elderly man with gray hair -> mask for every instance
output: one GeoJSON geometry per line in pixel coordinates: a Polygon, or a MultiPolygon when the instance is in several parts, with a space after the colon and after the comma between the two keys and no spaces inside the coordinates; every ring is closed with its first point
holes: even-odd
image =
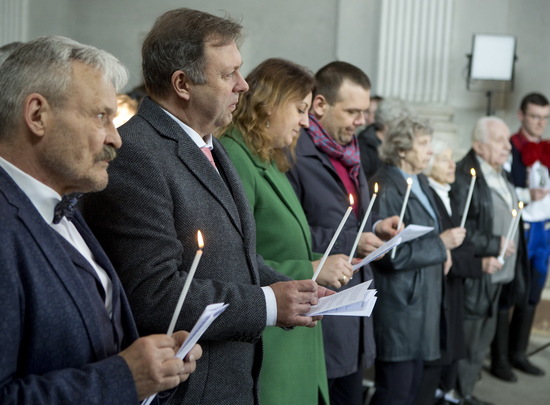
{"type": "MultiPolygon", "coordinates": [[[[526,298],[525,289],[524,269],[528,266],[523,247],[523,232],[517,232],[508,244],[505,236],[512,221],[512,210],[518,208],[518,201],[513,186],[508,180],[502,166],[508,158],[511,150],[509,127],[499,118],[492,116],[479,119],[474,127],[472,137],[472,148],[462,160],[458,162],[456,180],[451,188],[461,203],[460,212],[463,211],[472,176],[471,169],[475,170],[477,177],[471,203],[467,214],[466,228],[475,248],[475,256],[483,258],[486,273],[478,280],[470,280],[466,288],[465,303],[466,317],[465,322],[466,358],[459,361],[458,387],[466,405],[489,404],[473,396],[474,387],[496,331],[496,336],[493,351],[501,352],[500,346],[507,346],[508,322],[508,309],[526,298]],[[500,265],[494,259],[505,249],[504,264],[500,265]]],[[[499,358],[493,356],[492,372],[500,368],[506,369],[507,353],[499,358]]]]}
{"type": "Polygon", "coordinates": [[[133,404],[159,391],[173,388],[188,378],[202,352],[199,346],[194,347],[185,362],[175,357],[175,351],[187,336],[184,331],[170,336],[160,334],[139,339],[130,308],[113,267],[79,213],[74,211],[75,194],[104,189],[108,181],[107,168],[122,143],[112,121],[116,111],[116,91],[126,83],[128,72],[116,58],[104,51],[61,37],[43,37],[18,47],[0,67],[0,284],[0,306],[2,310],[0,339],[0,404],[64,404],[85,403],[108,404],[133,404]]]}

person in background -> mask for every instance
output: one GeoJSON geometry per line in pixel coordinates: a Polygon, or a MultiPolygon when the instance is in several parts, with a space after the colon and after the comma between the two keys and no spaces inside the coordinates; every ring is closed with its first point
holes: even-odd
{"type": "Polygon", "coordinates": [[[188,378],[201,354],[201,347],[196,344],[184,362],[174,357],[178,347],[187,336],[187,332],[178,332],[171,336],[157,335],[139,338],[126,297],[114,269],[79,213],[73,211],[76,193],[102,190],[108,182],[107,168],[122,143],[112,121],[116,110],[116,90],[123,86],[127,77],[126,70],[116,58],[104,51],[61,37],[42,37],[19,46],[0,67],[0,227],[0,305],[2,309],[0,357],[0,404],[73,403],[133,404],[157,392],[172,388],[188,378]]]}
{"type": "MultiPolygon", "coordinates": [[[[369,108],[366,110],[365,115],[365,124],[368,126],[375,124],[376,124],[375,116],[378,109],[379,105],[384,99],[382,96],[376,95],[371,95],[369,108]]],[[[374,126],[377,127],[377,125],[374,126]]]]}
{"type": "Polygon", "coordinates": [[[527,352],[530,335],[537,306],[540,301],[547,277],[550,260],[550,141],[543,138],[550,116],[550,103],[544,95],[539,93],[529,93],[522,99],[518,116],[521,126],[518,132],[511,137],[512,151],[512,164],[511,169],[512,181],[520,197],[527,205],[523,211],[522,216],[525,227],[528,253],[531,269],[531,280],[527,305],[515,307],[511,323],[508,349],[510,364],[514,367],[530,375],[541,376],[545,375],[545,371],[528,361],[527,352]]]}
{"type": "MultiPolygon", "coordinates": [[[[245,78],[250,88],[242,97],[234,114],[232,123],[220,139],[237,170],[242,181],[256,221],[258,252],[271,267],[294,279],[307,279],[312,277],[322,255],[312,252],[311,235],[304,212],[285,174],[291,166],[294,148],[301,128],[309,126],[308,113],[311,103],[314,78],[308,70],[287,60],[273,58],[262,62],[245,78]]],[[[279,328],[268,328],[263,332],[264,354],[260,382],[260,399],[262,404],[329,404],[321,325],[313,329],[302,328],[289,333],[279,328]]],[[[352,269],[345,255],[335,255],[329,257],[317,279],[318,284],[339,288],[352,277],[352,269]]]]}
{"type": "MultiPolygon", "coordinates": [[[[448,274],[444,276],[443,314],[440,327],[442,344],[441,351],[441,357],[437,360],[424,363],[423,375],[419,393],[415,404],[422,405],[433,404],[436,399],[446,400],[452,403],[457,403],[461,400],[456,393],[457,385],[458,359],[465,357],[466,352],[463,323],[465,318],[464,299],[464,283],[467,278],[478,279],[483,275],[482,260],[474,256],[474,247],[467,234],[462,244],[451,250],[452,265],[448,274]]],[[[433,156],[424,172],[428,177],[428,182],[433,193],[435,205],[442,225],[442,230],[457,228],[460,224],[461,213],[459,209],[460,202],[451,191],[451,185],[455,180],[456,165],[453,156],[453,152],[446,140],[434,135],[432,142],[433,156]]],[[[496,269],[498,265],[496,258],[491,258],[494,262],[490,268],[496,269]]]]}
{"type": "Polygon", "coordinates": [[[503,166],[510,154],[511,146],[509,140],[510,132],[508,126],[500,118],[489,116],[481,118],[476,122],[472,134],[472,148],[461,161],[457,163],[456,180],[452,187],[452,191],[461,203],[459,209],[463,212],[472,179],[471,169],[475,169],[476,179],[470,207],[467,213],[466,227],[475,249],[475,256],[482,258],[484,274],[480,279],[467,279],[465,298],[466,319],[464,323],[466,347],[466,358],[458,360],[458,384],[460,393],[466,405],[490,404],[473,396],[474,389],[483,363],[491,346],[492,356],[491,369],[493,373],[509,372],[507,348],[508,324],[508,312],[513,305],[525,299],[528,266],[522,241],[523,233],[518,231],[509,243],[505,238],[512,220],[512,209],[517,209],[518,201],[512,185],[507,179],[503,166]],[[504,265],[494,260],[503,252],[504,265]]]}
{"type": "Polygon", "coordinates": [[[137,101],[126,94],[118,94],[117,97],[117,111],[113,121],[117,128],[127,122],[131,117],[137,113],[138,105],[137,101]]]}
{"type": "MultiPolygon", "coordinates": [[[[315,86],[308,127],[302,129],[296,148],[297,163],[286,173],[304,210],[311,231],[314,251],[325,252],[350,203],[349,194],[354,198],[354,210],[344,225],[341,232],[332,249],[333,253],[350,254],[364,216],[370,201],[368,186],[364,175],[360,168],[359,151],[354,133],[359,126],[364,124],[364,112],[369,107],[370,79],[362,70],[348,63],[337,61],[322,67],[315,75],[315,86]]],[[[364,404],[363,371],[373,365],[375,350],[371,317],[342,317],[335,316],[324,319],[323,332],[331,404],[364,404]]],[[[357,247],[356,256],[362,258],[382,244],[382,240],[388,239],[397,233],[397,217],[383,219],[377,223],[373,233],[372,215],[368,220],[357,247]]],[[[364,267],[349,280],[344,274],[340,281],[348,288],[373,278],[369,265],[364,267]]]]}
{"type": "MultiPolygon", "coordinates": [[[[374,117],[374,122],[369,125],[357,134],[357,139],[360,150],[361,162],[361,166],[367,178],[369,180],[382,165],[382,161],[379,155],[379,148],[382,142],[391,122],[410,113],[403,100],[396,98],[386,98],[379,100],[375,109],[374,117]]],[[[369,108],[369,117],[370,115],[370,106],[369,108]]]]}
{"type": "Polygon", "coordinates": [[[377,182],[380,189],[374,208],[381,216],[399,215],[402,209],[409,177],[413,182],[403,219],[403,223],[434,227],[432,231],[416,239],[398,246],[394,256],[390,254],[372,264],[378,297],[373,313],[376,344],[375,382],[376,388],[371,405],[392,404],[412,405],[416,401],[423,373],[424,363],[440,359],[440,322],[442,302],[442,280],[451,267],[450,250],[461,245],[465,235],[464,228],[454,228],[443,230],[437,211],[437,206],[426,177],[422,172],[427,166],[432,156],[431,142],[432,130],[428,123],[410,115],[400,119],[391,126],[382,143],[380,153],[384,164],[369,181],[371,188],[377,182]]]}
{"type": "Polygon", "coordinates": [[[328,291],[310,279],[295,281],[269,267],[256,252],[256,233],[254,217],[238,174],[218,140],[212,137],[212,133],[230,123],[241,94],[249,89],[240,72],[242,61],[237,45],[241,36],[241,25],[230,19],[187,8],[180,8],[161,14],[145,38],[142,49],[144,82],[149,95],[141,103],[137,114],[119,129],[124,142],[118,157],[110,167],[110,183],[104,191],[83,198],[83,211],[98,238],[111,257],[125,287],[140,331],[154,334],[166,330],[197,251],[197,231],[201,230],[204,240],[203,253],[182,308],[184,315],[177,320],[176,327],[186,329],[194,324],[208,304],[223,302],[230,304],[205,333],[201,341],[205,360],[199,363],[193,376],[174,393],[172,402],[194,404],[258,404],[258,378],[262,361],[262,333],[266,326],[315,326],[320,317],[303,316],[328,291]]]}

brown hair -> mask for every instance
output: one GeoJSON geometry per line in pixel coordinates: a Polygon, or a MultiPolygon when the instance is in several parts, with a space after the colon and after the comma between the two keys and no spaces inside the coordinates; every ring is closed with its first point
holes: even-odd
{"type": "Polygon", "coordinates": [[[280,171],[285,172],[289,170],[294,160],[295,141],[288,149],[273,149],[273,140],[266,129],[270,111],[287,102],[294,100],[301,100],[311,92],[314,86],[314,79],[312,73],[304,67],[284,59],[276,58],[270,58],[258,65],[246,78],[249,88],[248,92],[244,93],[241,97],[229,128],[236,128],[241,134],[248,148],[263,161],[274,161],[280,171]]]}
{"type": "Polygon", "coordinates": [[[173,73],[178,70],[184,71],[194,84],[205,84],[206,80],[204,75],[205,61],[205,43],[210,42],[215,46],[224,46],[240,40],[242,25],[228,18],[222,18],[201,11],[184,8],[180,8],[167,12],[159,17],[145,39],[142,48],[142,67],[145,86],[148,94],[161,97],[168,95],[171,84],[170,80],[173,73]]]}

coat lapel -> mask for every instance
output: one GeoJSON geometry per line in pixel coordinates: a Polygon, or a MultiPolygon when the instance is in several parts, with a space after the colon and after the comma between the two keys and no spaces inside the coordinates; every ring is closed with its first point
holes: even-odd
{"type": "MultiPolygon", "coordinates": [[[[85,285],[75,270],[73,260],[66,252],[62,245],[58,242],[55,231],[47,224],[27,197],[4,171],[0,168],[0,187],[5,193],[7,199],[13,206],[17,207],[19,219],[43,254],[45,259],[50,263],[51,270],[63,285],[80,315],[86,329],[95,354],[97,358],[104,358],[105,348],[105,342],[96,322],[95,308],[85,285]]],[[[37,269],[37,271],[47,271],[47,269],[37,269]]]]}
{"type": "MultiPolygon", "coordinates": [[[[211,164],[202,152],[184,130],[154,102],[146,97],[142,102],[138,114],[148,122],[162,136],[177,142],[177,154],[182,163],[196,178],[202,185],[223,208],[227,213],[237,230],[242,234],[242,229],[241,222],[236,204],[230,190],[223,180],[220,174],[213,168],[211,164]]],[[[219,143],[214,142],[213,154],[219,166],[219,170],[223,170],[229,178],[233,177],[230,169],[232,169],[229,159],[224,159],[223,153],[219,152],[222,147],[219,143]]]]}
{"type": "Polygon", "coordinates": [[[299,201],[290,183],[284,174],[280,173],[276,167],[261,160],[249,150],[241,136],[235,133],[225,136],[230,136],[245,152],[249,157],[252,163],[257,167],[259,172],[290,212],[297,220],[308,246],[309,251],[312,251],[309,225],[299,201]]]}

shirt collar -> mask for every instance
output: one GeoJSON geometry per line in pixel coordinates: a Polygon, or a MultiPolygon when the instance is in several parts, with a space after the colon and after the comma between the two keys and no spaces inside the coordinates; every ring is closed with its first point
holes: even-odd
{"type": "Polygon", "coordinates": [[[199,148],[207,147],[212,150],[213,149],[212,134],[209,134],[203,137],[201,136],[194,130],[168,111],[161,107],[163,111],[177,123],[190,137],[199,148]]]}
{"type": "Polygon", "coordinates": [[[495,170],[488,162],[478,155],[476,155],[476,158],[480,166],[482,172],[484,176],[496,176],[500,175],[500,171],[495,170]]]}
{"type": "Polygon", "coordinates": [[[451,187],[449,184],[442,184],[434,180],[430,177],[428,177],[429,185],[435,190],[442,193],[447,193],[450,191],[451,187]]]}
{"type": "Polygon", "coordinates": [[[61,201],[61,197],[57,192],[23,171],[17,167],[1,157],[0,158],[0,165],[20,188],[30,200],[40,214],[48,224],[51,224],[53,220],[55,206],[61,201]]]}

